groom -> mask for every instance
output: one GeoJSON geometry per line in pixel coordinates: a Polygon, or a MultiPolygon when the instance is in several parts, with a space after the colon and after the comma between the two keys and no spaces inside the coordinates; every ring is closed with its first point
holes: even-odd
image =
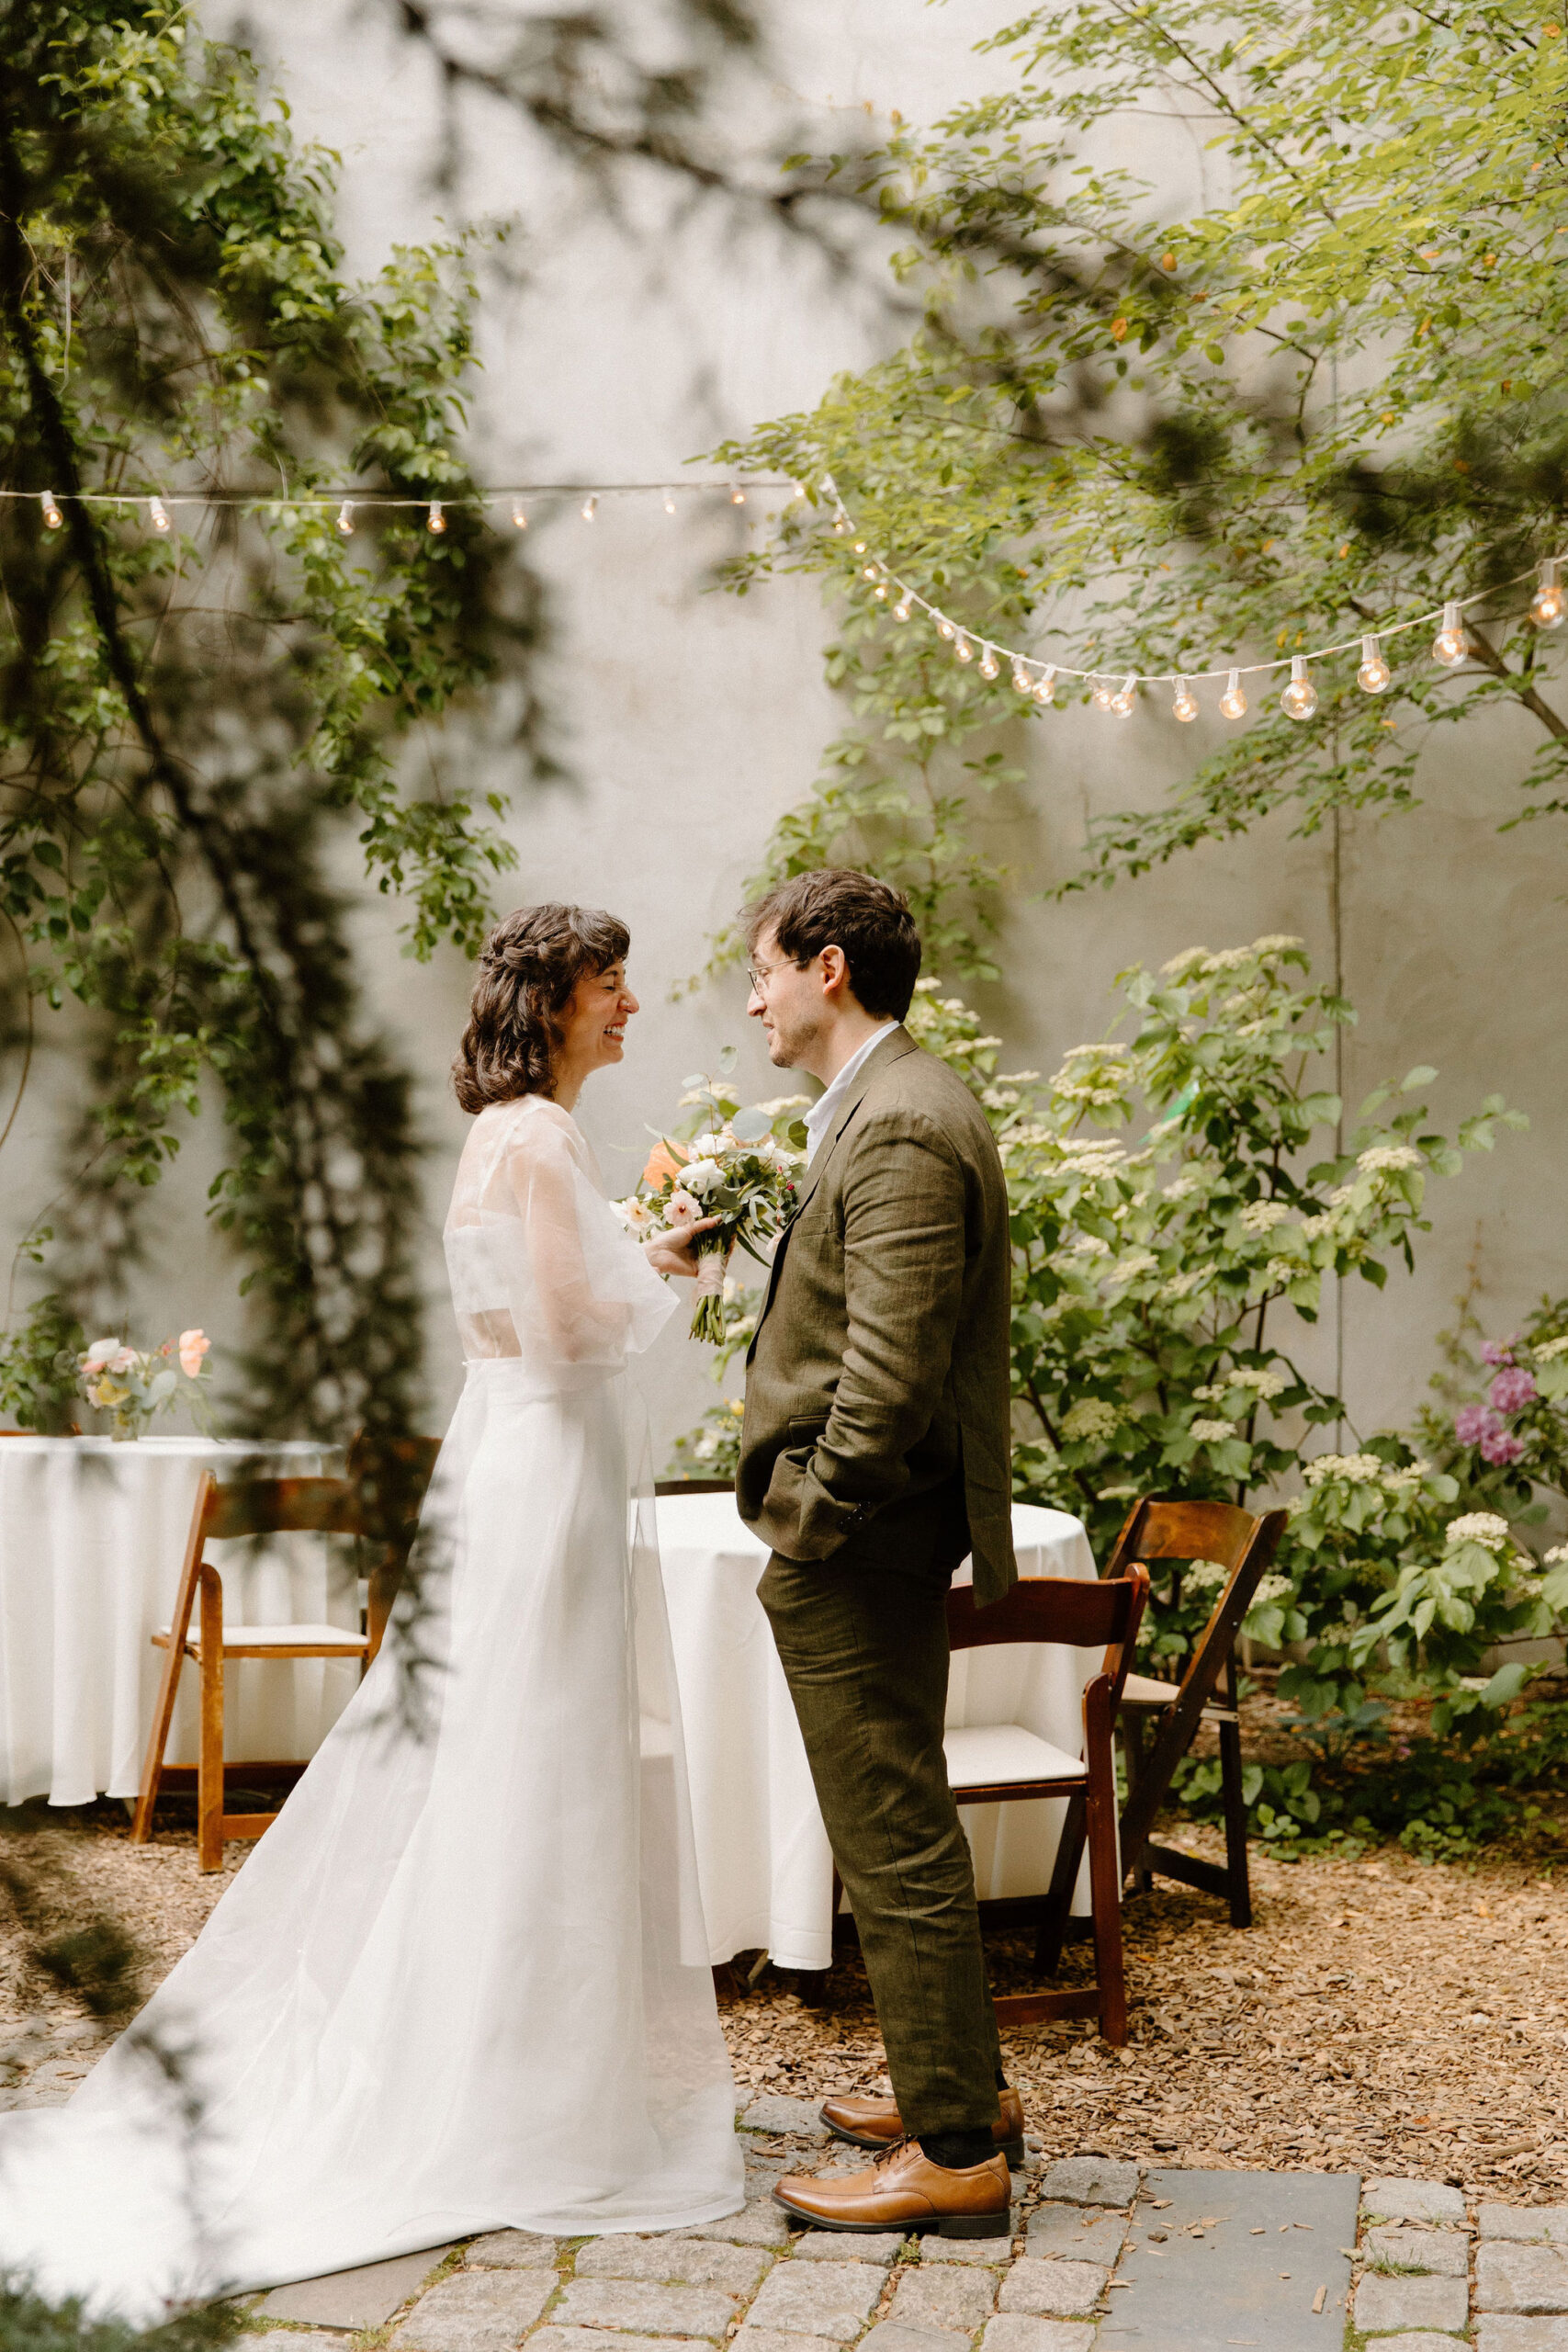
{"type": "Polygon", "coordinates": [[[864,2174],[781,2180],[775,2197],[815,2226],[854,2231],[938,2227],[944,2235],[1006,2236],[1010,2229],[1009,2154],[1021,2162],[1022,2105],[1004,2083],[977,1921],[971,1858],[947,1780],[942,1742],[949,1664],[944,1600],[953,1569],[972,1551],[976,1600],[998,1600],[1016,1580],[1010,1529],[1008,1203],[996,1142],[970,1091],[902,1027],[920,964],[920,944],[903,896],[857,871],[831,868],[795,876],[746,910],[751,999],[775,1067],[806,1070],[827,1089],[806,1116],[809,1157],[795,1215],[779,1244],[749,1365],[737,1490],[740,1514],[773,1547],[759,1589],[795,1702],[825,1823],[859,1930],[895,2098],[829,2099],[821,2112],[839,2135],[883,2154],[864,2174]]]}

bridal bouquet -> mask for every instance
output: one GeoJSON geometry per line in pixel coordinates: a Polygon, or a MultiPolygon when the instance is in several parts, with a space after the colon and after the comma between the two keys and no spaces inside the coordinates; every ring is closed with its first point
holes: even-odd
{"type": "Polygon", "coordinates": [[[138,1351],[113,1337],[95,1340],[77,1359],[79,1385],[88,1404],[112,1412],[116,1440],[133,1440],[154,1415],[175,1402],[183,1380],[193,1387],[202,1379],[211,1342],[200,1329],[189,1329],[150,1351],[138,1351]]]}
{"type": "Polygon", "coordinates": [[[727,1081],[736,1056],[729,1047],[721,1061],[722,1077],[715,1081],[702,1073],[686,1080],[681,1105],[696,1107],[695,1129],[682,1141],[660,1135],[644,1168],[638,1191],[615,1205],[628,1229],[642,1237],[656,1231],[678,1232],[701,1219],[714,1216],[717,1223],[697,1238],[697,1297],[691,1336],[722,1345],[726,1336],[725,1267],[737,1243],[761,1264],[768,1262],[757,1245],[777,1238],[793,1211],[804,1157],[797,1112],[808,1098],[793,1096],[743,1108],[727,1081]]]}

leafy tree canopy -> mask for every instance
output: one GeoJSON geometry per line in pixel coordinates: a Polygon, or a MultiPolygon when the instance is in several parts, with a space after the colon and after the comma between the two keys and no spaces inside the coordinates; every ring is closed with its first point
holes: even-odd
{"type": "MultiPolygon", "coordinates": [[[[1308,832],[1335,807],[1408,808],[1430,730],[1506,709],[1523,715],[1537,744],[1500,815],[1505,824],[1568,808],[1568,724],[1541,691],[1542,634],[1528,616],[1533,564],[1558,548],[1568,492],[1568,421],[1558,359],[1568,318],[1568,243],[1562,132],[1568,67],[1560,4],[1523,16],[1496,0],[1427,8],[1260,1],[1240,19],[1203,0],[1089,0],[1025,16],[989,41],[1006,85],[925,130],[901,127],[879,152],[801,166],[847,179],[908,236],[896,267],[926,299],[920,329],[886,362],[837,381],[816,411],[772,423],[723,457],[791,470],[811,489],[760,563],[820,570],[841,590],[846,617],[829,662],[856,710],[812,798],[770,842],[769,874],[847,854],[911,883],[949,970],[986,970],[985,920],[996,889],[963,828],[969,796],[1010,773],[1001,727],[1040,706],[964,667],[918,616],[900,626],[872,594],[852,538],[834,535],[819,485],[830,474],[870,550],[977,634],[1105,677],[1203,673],[1336,644],[1348,650],[1314,669],[1318,717],[1302,726],[1279,708],[1280,674],[1246,681],[1253,713],[1215,743],[1212,682],[1192,774],[1162,806],[1100,822],[1082,876],[1108,881],[1289,805],[1308,832]],[[1190,123],[1227,197],[1181,215],[1128,173],[1096,159],[1140,112],[1190,123]],[[1391,684],[1371,693],[1356,684],[1361,636],[1475,594],[1456,666],[1433,663],[1430,626],[1383,638],[1391,684]]],[[[1141,690],[1167,710],[1169,684],[1141,690]]]]}

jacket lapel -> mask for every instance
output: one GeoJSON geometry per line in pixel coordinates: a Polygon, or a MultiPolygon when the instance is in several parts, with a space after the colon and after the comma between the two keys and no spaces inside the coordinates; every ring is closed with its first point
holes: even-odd
{"type": "MultiPolygon", "coordinates": [[[[782,1264],[793,1228],[818,1185],[843,1134],[849,1127],[871,1082],[884,1069],[919,1048],[902,1024],[870,1055],[838,1107],[830,1129],[825,1135],[812,1160],[793,1211],[779,1238],[773,1261],[765,1302],[758,1321],[758,1333],[773,1302],[782,1264]]],[[[749,1363],[757,1344],[754,1333],[747,1357],[749,1363]]]]}

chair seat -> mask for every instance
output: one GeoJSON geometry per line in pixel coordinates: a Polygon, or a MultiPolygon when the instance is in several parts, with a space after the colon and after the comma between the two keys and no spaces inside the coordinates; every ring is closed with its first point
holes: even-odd
{"type": "MultiPolygon", "coordinates": [[[[271,1650],[350,1656],[362,1656],[367,1647],[366,1636],[355,1631],[322,1623],[247,1625],[225,1624],[222,1645],[224,1656],[242,1654],[260,1655],[271,1650]]],[[[152,1635],[154,1645],[167,1646],[171,1629],[164,1625],[152,1635]]],[[[199,1656],[199,1642],[192,1635],[185,1644],[187,1656],[199,1656]]]]}
{"type": "Polygon", "coordinates": [[[1057,1780],[1083,1781],[1084,1762],[1017,1724],[949,1727],[942,1737],[950,1786],[955,1789],[1057,1780]]]}

